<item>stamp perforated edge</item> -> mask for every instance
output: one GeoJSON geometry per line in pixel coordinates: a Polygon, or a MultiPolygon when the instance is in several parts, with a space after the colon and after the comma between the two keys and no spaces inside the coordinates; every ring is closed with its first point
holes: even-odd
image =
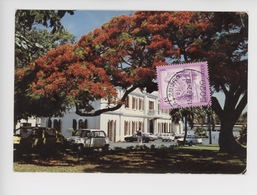
{"type": "Polygon", "coordinates": [[[160,108],[163,109],[185,108],[189,107],[193,107],[206,106],[211,105],[211,92],[210,88],[209,75],[208,62],[206,61],[200,61],[198,62],[191,62],[175,64],[168,64],[160,65],[156,67],[157,77],[158,90],[159,94],[160,108]],[[164,104],[164,93],[162,87],[159,86],[162,86],[163,79],[161,78],[161,74],[160,72],[164,70],[170,69],[174,66],[178,66],[181,68],[191,66],[201,66],[199,65],[204,65],[205,69],[204,72],[205,70],[206,83],[207,81],[206,90],[207,100],[206,102],[190,104],[191,105],[183,105],[179,107],[173,107],[170,105],[164,104]]]}

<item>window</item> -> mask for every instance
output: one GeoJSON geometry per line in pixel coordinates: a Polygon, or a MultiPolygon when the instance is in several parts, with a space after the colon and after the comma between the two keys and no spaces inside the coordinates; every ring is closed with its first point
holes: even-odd
{"type": "Polygon", "coordinates": [[[127,98],[125,100],[125,108],[129,108],[129,96],[127,96],[127,98]]]}
{"type": "Polygon", "coordinates": [[[60,132],[61,130],[61,120],[55,119],[54,121],[53,128],[58,131],[60,132]]]}
{"type": "Polygon", "coordinates": [[[84,124],[83,128],[87,129],[88,127],[88,123],[86,122],[88,122],[86,118],[84,121],[84,122],[83,126],[84,124]]]}
{"type": "Polygon", "coordinates": [[[47,127],[51,128],[52,127],[52,123],[51,119],[48,119],[47,126],[47,127]]]}
{"type": "Polygon", "coordinates": [[[133,120],[132,122],[132,133],[133,135],[136,131],[136,124],[133,120]]]}
{"type": "Polygon", "coordinates": [[[132,109],[137,110],[144,110],[144,100],[142,98],[132,97],[132,109]]]}
{"type": "Polygon", "coordinates": [[[124,121],[124,135],[129,135],[129,122],[128,121],[124,121]]]}
{"type": "Polygon", "coordinates": [[[137,109],[137,98],[133,97],[132,98],[132,109],[137,109]]]}
{"type": "Polygon", "coordinates": [[[154,110],[154,101],[149,101],[149,110],[154,110]]]}
{"type": "Polygon", "coordinates": [[[87,129],[88,127],[87,120],[86,118],[83,122],[83,119],[80,119],[79,122],[79,129],[87,129]]]}
{"type": "Polygon", "coordinates": [[[83,129],[83,120],[81,118],[79,121],[79,129],[83,129]]]}
{"type": "Polygon", "coordinates": [[[116,142],[116,121],[114,120],[109,120],[107,124],[107,134],[111,142],[112,141],[116,142]]]}
{"type": "Polygon", "coordinates": [[[139,110],[144,110],[144,100],[140,98],[139,99],[139,110]]]}
{"type": "Polygon", "coordinates": [[[74,118],[73,120],[72,127],[74,130],[77,130],[77,122],[74,118]]]}

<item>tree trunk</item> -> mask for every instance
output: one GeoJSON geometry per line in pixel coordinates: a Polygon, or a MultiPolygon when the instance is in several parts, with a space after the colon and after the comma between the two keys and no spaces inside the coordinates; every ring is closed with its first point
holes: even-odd
{"type": "Polygon", "coordinates": [[[242,155],[245,156],[246,154],[246,148],[245,148],[238,143],[235,139],[233,132],[234,123],[230,121],[226,120],[228,121],[223,121],[221,122],[221,126],[219,140],[220,152],[224,152],[232,154],[242,155]]]}
{"type": "Polygon", "coordinates": [[[211,119],[210,114],[208,114],[208,124],[209,138],[209,144],[212,144],[212,135],[211,122],[210,117],[211,119]]]}
{"type": "Polygon", "coordinates": [[[222,109],[216,98],[212,98],[212,106],[217,115],[218,115],[221,122],[221,126],[219,140],[220,152],[224,152],[232,154],[242,155],[245,156],[246,154],[246,148],[245,148],[236,141],[233,134],[233,128],[236,122],[240,116],[247,103],[247,94],[246,92],[240,100],[239,101],[240,94],[234,95],[230,91],[226,91],[226,98],[224,106],[224,108],[222,109]]]}
{"type": "Polygon", "coordinates": [[[183,145],[185,145],[187,136],[187,115],[186,113],[184,117],[185,117],[184,121],[185,119],[185,132],[184,136],[183,145]]]}

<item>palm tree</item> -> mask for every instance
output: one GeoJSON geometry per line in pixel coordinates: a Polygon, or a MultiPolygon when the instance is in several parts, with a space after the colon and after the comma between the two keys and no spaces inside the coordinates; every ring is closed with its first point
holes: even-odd
{"type": "Polygon", "coordinates": [[[189,108],[172,109],[170,112],[172,122],[175,122],[173,123],[178,124],[181,120],[184,121],[185,132],[184,136],[183,145],[185,145],[186,137],[187,137],[187,133],[188,129],[187,130],[188,123],[192,129],[193,128],[195,117],[196,119],[196,111],[198,108],[189,107],[189,108]]]}
{"type": "Polygon", "coordinates": [[[212,132],[215,128],[215,114],[213,110],[210,106],[209,106],[205,108],[205,112],[207,117],[207,121],[209,134],[209,144],[212,144],[212,132]]]}

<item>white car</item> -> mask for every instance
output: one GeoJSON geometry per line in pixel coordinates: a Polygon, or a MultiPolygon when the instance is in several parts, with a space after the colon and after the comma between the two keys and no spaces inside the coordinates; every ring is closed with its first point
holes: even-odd
{"type": "Polygon", "coordinates": [[[162,142],[167,141],[165,142],[170,141],[174,141],[175,139],[175,135],[174,137],[172,133],[163,133],[162,132],[161,137],[162,142]]]}
{"type": "Polygon", "coordinates": [[[148,141],[153,141],[157,140],[158,137],[156,137],[158,136],[152,133],[145,133],[145,136],[149,137],[151,139],[148,141]]]}
{"type": "Polygon", "coordinates": [[[67,138],[68,144],[71,150],[74,151],[79,152],[83,152],[87,150],[92,150],[97,149],[108,150],[109,148],[110,142],[109,144],[109,139],[106,135],[106,134],[103,130],[95,129],[81,129],[77,131],[76,132],[73,137],[67,138]]]}
{"type": "MultiPolygon", "coordinates": [[[[200,138],[197,137],[199,136],[192,134],[194,135],[187,135],[185,142],[185,145],[193,146],[191,145],[195,144],[202,144],[202,139],[200,138]]],[[[182,138],[178,138],[177,141],[178,145],[183,145],[184,137],[180,137],[182,138]]]]}

